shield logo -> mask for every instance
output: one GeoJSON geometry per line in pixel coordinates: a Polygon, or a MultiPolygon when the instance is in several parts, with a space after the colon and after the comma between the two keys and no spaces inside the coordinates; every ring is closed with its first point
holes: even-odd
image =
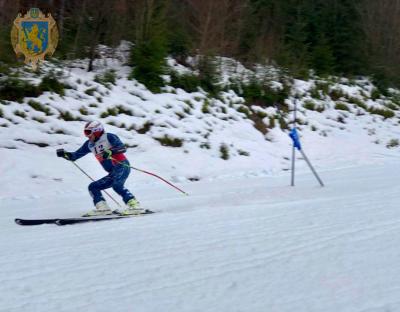
{"type": "Polygon", "coordinates": [[[31,64],[32,68],[36,70],[38,63],[43,62],[46,55],[52,55],[55,51],[58,41],[58,32],[55,20],[52,17],[50,13],[46,17],[38,8],[33,8],[24,16],[20,13],[15,20],[11,33],[11,39],[14,50],[17,55],[25,55],[25,64],[31,64]]]}

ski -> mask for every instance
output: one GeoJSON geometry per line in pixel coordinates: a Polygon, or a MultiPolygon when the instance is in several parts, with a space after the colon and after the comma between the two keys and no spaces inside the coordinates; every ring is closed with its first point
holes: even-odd
{"type": "Polygon", "coordinates": [[[105,221],[119,219],[123,218],[125,217],[114,215],[108,215],[110,216],[105,216],[87,217],[67,218],[62,218],[55,220],[55,224],[60,226],[67,225],[82,223],[92,222],[105,221]]]}
{"type": "Polygon", "coordinates": [[[15,221],[18,225],[29,226],[45,224],[51,224],[55,223],[58,219],[22,219],[19,218],[15,219],[15,221]]]}
{"type": "Polygon", "coordinates": [[[115,214],[103,216],[86,217],[66,218],[42,219],[15,219],[15,222],[19,225],[29,226],[45,224],[55,224],[60,226],[91,222],[107,221],[111,220],[127,218],[138,217],[154,213],[154,212],[150,210],[146,210],[142,213],[133,215],[123,215],[115,214]]]}

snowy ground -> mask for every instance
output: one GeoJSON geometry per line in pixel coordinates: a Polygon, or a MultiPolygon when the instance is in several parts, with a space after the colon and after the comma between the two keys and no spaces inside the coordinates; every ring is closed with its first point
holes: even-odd
{"type": "Polygon", "coordinates": [[[22,227],[13,223],[14,217],[73,216],[87,210],[88,196],[85,192],[45,193],[41,196],[5,196],[0,199],[0,311],[14,312],[37,311],[115,311],[119,312],[198,311],[230,312],[234,311],[323,312],[377,312],[400,311],[400,214],[399,207],[400,187],[398,183],[400,169],[398,159],[387,155],[373,154],[369,164],[322,170],[321,175],[327,186],[321,189],[310,173],[305,170],[297,177],[297,187],[289,187],[289,174],[254,177],[237,177],[178,184],[192,195],[185,197],[158,183],[140,185],[136,189],[145,205],[162,212],[141,218],[60,227],[49,225],[22,227]]]}

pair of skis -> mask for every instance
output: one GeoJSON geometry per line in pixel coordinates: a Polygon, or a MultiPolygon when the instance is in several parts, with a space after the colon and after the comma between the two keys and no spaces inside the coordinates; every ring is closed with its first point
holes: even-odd
{"type": "Polygon", "coordinates": [[[18,218],[14,220],[18,225],[29,226],[39,225],[46,224],[55,224],[61,226],[65,225],[69,225],[81,223],[93,222],[106,221],[120,219],[136,217],[142,216],[154,213],[154,212],[150,210],[146,210],[140,214],[128,215],[122,215],[116,214],[101,216],[88,217],[66,218],[39,219],[20,219],[18,218]]]}

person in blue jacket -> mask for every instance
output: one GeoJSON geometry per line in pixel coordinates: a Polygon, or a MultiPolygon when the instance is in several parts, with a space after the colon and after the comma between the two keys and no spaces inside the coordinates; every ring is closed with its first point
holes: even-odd
{"type": "Polygon", "coordinates": [[[57,149],[57,156],[64,158],[70,161],[75,161],[91,152],[93,153],[104,169],[109,174],[104,177],[93,182],[88,186],[89,192],[93,199],[95,209],[90,211],[82,216],[89,216],[108,215],[113,213],[102,195],[101,191],[112,187],[115,192],[121,196],[126,205],[126,209],[117,212],[122,215],[126,215],[142,213],[143,211],[135,197],[129,190],[125,188],[124,184],[130,173],[130,164],[125,156],[126,148],[117,135],[110,133],[106,133],[102,124],[97,121],[87,122],[84,128],[84,135],[88,138],[80,148],[74,152],[67,152],[63,149],[57,149]]]}

